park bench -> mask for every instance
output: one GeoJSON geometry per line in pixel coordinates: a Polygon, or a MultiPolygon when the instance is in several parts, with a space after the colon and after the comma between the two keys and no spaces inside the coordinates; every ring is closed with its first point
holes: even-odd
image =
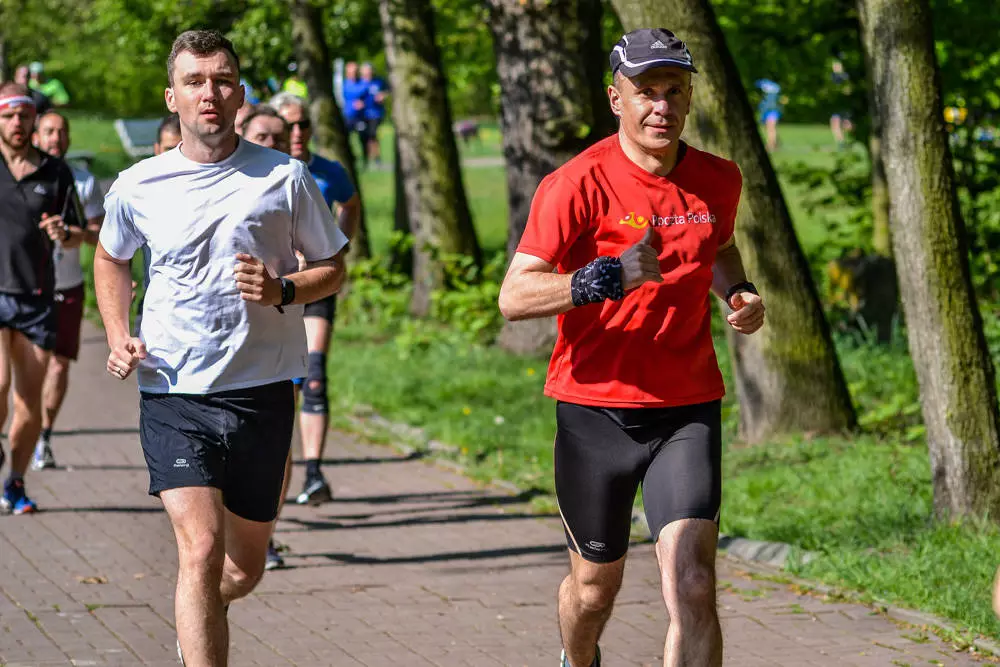
{"type": "Polygon", "coordinates": [[[153,155],[153,146],[157,139],[157,133],[161,119],[116,119],[114,125],[116,131],[126,152],[133,158],[139,158],[153,155]]]}

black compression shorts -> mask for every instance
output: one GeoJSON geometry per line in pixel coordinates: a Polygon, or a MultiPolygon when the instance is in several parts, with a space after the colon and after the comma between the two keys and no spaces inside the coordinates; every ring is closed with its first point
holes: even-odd
{"type": "Polygon", "coordinates": [[[330,296],[320,300],[306,304],[303,313],[303,317],[320,317],[331,323],[334,321],[336,312],[336,294],[330,296]]]}
{"type": "Polygon", "coordinates": [[[555,480],[557,499],[564,523],[569,547],[591,562],[606,563],[618,560],[627,553],[631,526],[631,513],[638,485],[642,484],[645,513],[652,537],[657,539],[663,527],[678,519],[697,518],[718,522],[721,499],[721,400],[701,404],[666,408],[613,409],[559,402],[557,406],[557,433],[555,441],[555,480]]]}

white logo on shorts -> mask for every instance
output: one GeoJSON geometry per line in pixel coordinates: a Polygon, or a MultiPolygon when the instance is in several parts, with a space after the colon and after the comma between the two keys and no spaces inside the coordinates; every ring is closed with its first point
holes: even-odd
{"type": "Polygon", "coordinates": [[[177,468],[186,467],[190,467],[186,459],[182,458],[178,458],[175,462],[173,467],[177,468]]]}
{"type": "Polygon", "coordinates": [[[606,544],[592,540],[587,543],[587,546],[595,551],[601,552],[606,550],[606,544]]]}

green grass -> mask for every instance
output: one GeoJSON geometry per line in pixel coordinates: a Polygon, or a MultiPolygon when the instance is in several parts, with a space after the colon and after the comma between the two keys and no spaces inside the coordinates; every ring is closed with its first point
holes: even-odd
{"type": "Polygon", "coordinates": [[[94,160],[91,165],[91,170],[98,179],[113,178],[132,163],[132,159],[125,152],[111,120],[80,112],[67,111],[71,126],[71,140],[70,152],[86,151],[94,154],[94,160]]]}

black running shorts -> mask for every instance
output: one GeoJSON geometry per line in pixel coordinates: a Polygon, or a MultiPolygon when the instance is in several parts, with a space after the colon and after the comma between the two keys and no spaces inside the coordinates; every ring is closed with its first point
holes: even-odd
{"type": "Polygon", "coordinates": [[[718,522],[721,499],[721,400],[681,407],[620,409],[593,407],[561,402],[557,406],[557,431],[554,456],[556,493],[566,532],[569,547],[591,562],[606,563],[616,561],[626,554],[630,537],[631,513],[638,485],[642,483],[645,513],[652,536],[657,539],[663,527],[678,519],[699,518],[718,522]]]}
{"type": "Polygon", "coordinates": [[[286,459],[290,448],[295,412],[293,388],[289,381],[204,395],[140,393],[140,439],[150,476],[149,494],[158,496],[161,491],[185,487],[213,487],[221,490],[225,507],[234,514],[252,521],[267,522],[276,519],[286,459]]]}
{"type": "Polygon", "coordinates": [[[53,296],[17,295],[0,293],[0,328],[10,328],[20,333],[33,344],[43,350],[50,351],[55,347],[57,326],[57,321],[53,296]]]}
{"type": "Polygon", "coordinates": [[[306,304],[304,308],[303,317],[320,317],[331,323],[334,321],[336,312],[336,294],[330,296],[320,300],[306,304]]]}

